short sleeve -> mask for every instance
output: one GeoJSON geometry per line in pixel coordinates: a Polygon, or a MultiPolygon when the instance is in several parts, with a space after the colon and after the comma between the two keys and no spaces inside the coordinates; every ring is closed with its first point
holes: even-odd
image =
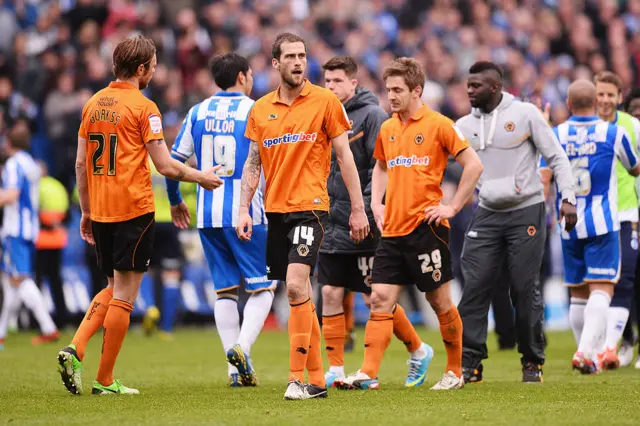
{"type": "Polygon", "coordinates": [[[381,129],[377,137],[375,146],[373,156],[375,159],[386,163],[386,159],[382,140],[382,129],[381,129]]]}
{"type": "Polygon", "coordinates": [[[192,133],[193,126],[195,119],[198,116],[194,106],[189,112],[183,121],[180,129],[172,148],[172,152],[185,161],[194,155],[194,141],[192,133]]]}
{"type": "Polygon", "coordinates": [[[140,121],[140,127],[144,145],[154,140],[160,140],[164,139],[162,120],[161,115],[155,103],[150,100],[145,106],[140,121]]]}
{"type": "Polygon", "coordinates": [[[338,136],[351,129],[351,126],[346,112],[340,100],[332,92],[328,97],[328,103],[324,119],[324,128],[329,139],[333,139],[338,136]]]}
{"type": "Polygon", "coordinates": [[[617,156],[620,161],[625,168],[625,169],[630,170],[636,166],[638,162],[638,157],[634,150],[630,141],[630,136],[624,128],[620,126],[616,126],[617,128],[616,136],[614,144],[614,148],[617,156]]]}
{"type": "Polygon", "coordinates": [[[470,146],[467,140],[460,129],[456,125],[452,120],[444,119],[440,127],[440,132],[441,142],[443,146],[449,153],[455,157],[462,151],[470,146]]]}
{"type": "Polygon", "coordinates": [[[88,133],[86,129],[85,119],[85,115],[88,104],[88,103],[83,107],[80,126],[78,132],[78,136],[84,139],[88,139],[88,133]]]}
{"type": "Polygon", "coordinates": [[[17,189],[19,186],[19,176],[17,164],[15,160],[9,159],[6,163],[2,172],[2,185],[4,189],[17,189]]]}
{"type": "Polygon", "coordinates": [[[258,130],[256,124],[255,116],[257,108],[255,108],[255,103],[254,106],[250,111],[246,126],[245,133],[245,137],[249,140],[256,142],[259,142],[260,139],[258,130]]]}

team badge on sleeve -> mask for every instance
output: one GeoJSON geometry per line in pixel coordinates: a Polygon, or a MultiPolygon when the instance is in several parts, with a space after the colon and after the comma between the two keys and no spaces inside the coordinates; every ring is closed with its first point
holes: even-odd
{"type": "Polygon", "coordinates": [[[148,120],[149,118],[150,129],[153,134],[157,134],[161,133],[163,129],[162,126],[161,118],[157,115],[153,115],[149,116],[148,120]]]}

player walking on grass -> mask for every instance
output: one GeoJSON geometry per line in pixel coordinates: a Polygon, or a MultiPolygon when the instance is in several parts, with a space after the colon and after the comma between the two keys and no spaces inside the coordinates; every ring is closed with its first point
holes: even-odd
{"type": "Polygon", "coordinates": [[[83,239],[95,247],[100,270],[108,277],[108,286],[95,296],[70,345],[62,349],[58,355],[59,370],[65,387],[73,394],[82,394],[81,377],[85,348],[90,338],[103,326],[104,334],[97,379],[93,384],[92,394],[138,394],[138,390],[126,387],[113,377],[113,369],[128,329],[130,317],[143,275],[149,264],[154,234],[154,201],[149,164],[149,154],[159,173],[183,181],[196,182],[209,190],[222,184],[213,169],[205,173],[190,168],[171,158],[164,141],[161,117],[156,105],[140,92],[149,85],[157,63],[155,46],[150,39],[140,36],[126,39],[118,44],[113,54],[113,70],[116,80],[94,95],[84,107],[79,131],[76,164],[76,176],[82,214],[80,231],[83,239]]]}
{"type": "MultiPolygon", "coordinates": [[[[615,286],[620,277],[621,260],[617,196],[618,192],[616,166],[618,159],[623,167],[633,176],[640,174],[640,166],[637,155],[624,128],[601,120],[596,114],[596,86],[587,80],[578,80],[569,87],[567,103],[572,114],[568,121],[553,129],[572,165],[576,191],[578,220],[576,227],[569,232],[562,232],[562,244],[566,286],[571,286],[571,304],[570,319],[578,347],[572,361],[573,368],[585,374],[596,374],[599,370],[596,357],[602,348],[601,336],[605,335],[609,307],[615,286]],[[574,305],[576,300],[585,300],[584,308],[577,312],[574,305]]],[[[558,195],[558,211],[562,201],[558,195]]]]}
{"type": "MultiPolygon", "coordinates": [[[[345,290],[355,291],[363,293],[366,305],[370,307],[371,281],[371,269],[374,262],[374,251],[379,239],[379,230],[373,229],[370,237],[357,244],[349,238],[349,227],[350,205],[348,193],[336,158],[332,156],[331,170],[328,181],[331,210],[318,260],[318,281],[323,287],[323,331],[330,368],[325,377],[327,386],[331,387],[337,379],[344,379],[344,364],[345,338],[348,332],[343,301],[345,290]]],[[[371,179],[376,161],[373,155],[380,126],[388,117],[387,113],[378,106],[378,100],[372,92],[363,88],[357,88],[357,65],[354,59],[349,57],[334,57],[322,66],[325,71],[325,86],[333,92],[343,104],[351,123],[349,144],[358,170],[369,223],[375,223],[370,207],[371,197],[371,179]]],[[[393,311],[394,333],[406,346],[411,355],[409,363],[409,374],[404,385],[409,387],[421,385],[426,377],[428,365],[433,355],[433,349],[422,342],[402,307],[397,304],[393,311]]]]}
{"type": "MultiPolygon", "coordinates": [[[[621,361],[618,357],[618,343],[622,337],[633,304],[636,267],[638,256],[638,197],[636,193],[636,179],[628,173],[620,161],[616,161],[616,173],[618,185],[618,196],[617,200],[618,218],[620,225],[620,246],[621,268],[620,279],[614,288],[614,292],[607,315],[607,324],[603,344],[598,356],[604,369],[615,369],[620,366],[621,361]]],[[[624,111],[617,111],[617,107],[622,101],[622,81],[617,75],[611,72],[606,71],[597,74],[594,80],[596,88],[597,102],[597,113],[600,119],[620,126],[626,130],[629,142],[637,154],[637,141],[640,134],[640,121],[624,111]]],[[[577,316],[576,320],[580,323],[587,299],[571,298],[570,312],[577,316]]]]}
{"type": "Polygon", "coordinates": [[[360,180],[349,144],[347,132],[350,128],[347,116],[338,98],[327,89],[316,86],[304,78],[307,63],[306,46],[303,39],[291,33],[282,33],[275,39],[272,51],[272,65],[280,72],[280,88],[257,101],[250,113],[245,136],[252,141],[248,159],[244,166],[237,233],[241,240],[248,241],[253,238],[253,220],[250,209],[263,167],[266,180],[265,209],[269,223],[267,239],[267,274],[270,279],[285,280],[290,304],[289,330],[290,348],[290,368],[289,383],[283,399],[291,400],[327,397],[322,361],[320,327],[312,300],[310,277],[322,242],[329,204],[326,184],[330,169],[332,141],[351,203],[350,227],[352,240],[362,241],[370,231],[360,187],[360,180]],[[304,384],[305,369],[309,372],[308,384],[304,384]]]}
{"type": "Polygon", "coordinates": [[[382,237],[376,250],[372,273],[371,314],[365,330],[365,353],[362,368],[352,375],[338,382],[337,386],[343,389],[378,389],[378,371],[384,354],[394,331],[394,309],[403,286],[415,284],[425,295],[438,317],[440,329],[447,354],[447,363],[444,377],[431,389],[438,390],[460,389],[464,384],[462,373],[462,321],[452,300],[449,283],[452,277],[449,243],[449,220],[464,206],[471,195],[483,169],[481,161],[451,120],[425,106],[421,100],[426,78],[423,69],[415,59],[401,58],[392,62],[383,73],[389,100],[394,115],[382,125],[373,155],[377,160],[373,173],[371,203],[377,226],[382,232],[382,237]],[[442,205],[441,184],[449,155],[453,155],[463,168],[460,183],[451,205],[442,205]],[[386,204],[381,203],[386,190],[386,204]]]}
{"type": "MultiPolygon", "coordinates": [[[[248,155],[251,143],[245,136],[247,119],[254,102],[249,97],[253,83],[252,72],[246,59],[239,55],[231,53],[216,57],[211,61],[211,72],[217,86],[223,90],[192,108],[185,119],[172,150],[172,157],[183,162],[195,155],[199,169],[207,169],[215,165],[222,166],[217,172],[225,184],[211,192],[198,187],[197,224],[217,295],[214,309],[216,325],[228,362],[229,386],[257,386],[257,380],[250,358],[251,348],[261,331],[272,304],[276,282],[267,279],[265,250],[267,233],[262,191],[258,190],[251,201],[250,207],[253,229],[251,241],[245,242],[239,241],[234,229],[238,222],[242,170],[248,155]],[[244,308],[244,320],[241,328],[238,310],[238,289],[244,277],[246,291],[251,294],[244,308]]],[[[178,182],[167,177],[167,185],[174,225],[186,230],[190,222],[189,210],[180,197],[178,182]]]]}
{"type": "Polygon", "coordinates": [[[2,276],[3,302],[0,317],[0,350],[3,349],[10,318],[17,315],[22,302],[26,305],[36,318],[41,331],[41,336],[35,337],[31,342],[38,344],[59,340],[60,334],[47,309],[43,295],[32,278],[35,249],[34,244],[39,232],[38,208],[39,204],[39,184],[41,176],[41,170],[28,152],[30,135],[27,122],[21,119],[11,129],[8,136],[8,151],[9,157],[2,172],[2,188],[0,192],[0,208],[3,208],[2,241],[2,276]]]}

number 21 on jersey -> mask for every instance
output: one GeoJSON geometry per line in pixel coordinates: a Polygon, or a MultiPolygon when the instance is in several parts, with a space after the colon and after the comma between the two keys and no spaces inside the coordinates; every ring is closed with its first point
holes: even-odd
{"type": "Polygon", "coordinates": [[[222,166],[216,173],[222,176],[232,176],[235,171],[236,143],[235,137],[231,135],[202,135],[202,156],[203,170],[214,165],[218,165],[222,166]]]}

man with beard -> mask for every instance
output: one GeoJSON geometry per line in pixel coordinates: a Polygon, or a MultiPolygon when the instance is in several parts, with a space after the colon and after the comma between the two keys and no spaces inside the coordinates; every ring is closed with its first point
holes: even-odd
{"type": "Polygon", "coordinates": [[[219,167],[203,172],[188,167],[171,157],[164,140],[161,116],[156,104],[145,97],[141,91],[147,87],[152,78],[157,62],[155,44],[143,35],[122,40],[115,49],[113,55],[113,73],[117,80],[95,94],[83,108],[81,125],[79,130],[76,164],[76,177],[82,215],[80,226],[81,238],[96,248],[98,263],[103,274],[108,277],[108,286],[95,296],[70,345],[58,352],[58,367],[63,383],[70,393],[82,394],[82,363],[86,346],[89,340],[100,328],[104,328],[104,336],[96,381],[93,383],[92,394],[108,395],[121,394],[138,394],[139,390],[127,387],[113,377],[113,370],[129,326],[130,318],[143,276],[149,266],[154,235],[154,199],[148,159],[149,154],[158,172],[179,181],[197,182],[208,190],[218,187],[222,182],[215,172],[219,167]]]}
{"type": "Polygon", "coordinates": [[[487,318],[494,281],[506,258],[516,311],[516,321],[519,351],[522,355],[523,382],[542,382],[542,365],[545,359],[544,350],[543,323],[544,310],[539,279],[546,232],[543,186],[537,173],[539,154],[543,156],[552,170],[562,196],[560,215],[566,220],[566,230],[570,231],[576,224],[575,196],[570,164],[551,128],[535,105],[515,100],[513,96],[502,91],[503,72],[499,66],[490,62],[478,62],[471,67],[467,84],[472,113],[458,120],[457,124],[479,155],[485,169],[479,183],[479,204],[466,235],[461,263],[465,286],[459,308],[464,327],[463,350],[464,382],[471,383],[482,381],[482,360],[488,357],[486,344],[487,334],[487,318]]]}
{"type": "Polygon", "coordinates": [[[289,329],[290,351],[290,368],[289,383],[284,396],[284,400],[300,400],[327,396],[320,346],[321,340],[319,323],[311,297],[312,293],[310,279],[323,238],[329,207],[327,184],[330,168],[332,142],[351,203],[350,227],[352,239],[357,242],[364,240],[370,232],[357,170],[349,144],[349,122],[340,100],[329,90],[314,85],[304,78],[307,63],[306,46],[303,39],[291,33],[283,33],[276,38],[272,50],[272,65],[280,74],[280,87],[258,100],[250,112],[245,135],[252,141],[248,157],[243,169],[238,223],[236,229],[239,239],[249,241],[252,235],[251,201],[258,186],[262,168],[266,180],[265,209],[268,221],[267,250],[267,279],[285,281],[290,305],[289,329]],[[309,372],[309,383],[304,385],[305,369],[309,372]]]}

